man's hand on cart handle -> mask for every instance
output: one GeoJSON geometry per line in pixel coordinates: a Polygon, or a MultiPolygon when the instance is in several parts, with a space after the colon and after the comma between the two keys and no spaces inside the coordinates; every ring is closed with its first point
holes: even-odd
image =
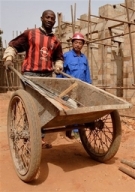
{"type": "Polygon", "coordinates": [[[9,66],[14,66],[13,62],[12,62],[15,57],[17,53],[17,50],[14,48],[10,46],[8,46],[5,51],[3,55],[4,65],[5,68],[8,69],[9,69],[9,66]]]}
{"type": "Polygon", "coordinates": [[[63,61],[61,60],[57,60],[55,63],[54,67],[54,71],[57,75],[58,74],[62,71],[63,71],[63,61]]]}
{"type": "Polygon", "coordinates": [[[6,69],[7,70],[8,70],[10,65],[11,66],[13,67],[14,65],[12,61],[11,60],[7,60],[4,62],[4,66],[6,69]]]}

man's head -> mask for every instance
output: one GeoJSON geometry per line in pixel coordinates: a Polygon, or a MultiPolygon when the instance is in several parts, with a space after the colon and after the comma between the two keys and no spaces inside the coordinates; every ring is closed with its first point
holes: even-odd
{"type": "Polygon", "coordinates": [[[75,33],[72,38],[72,44],[74,51],[79,53],[81,50],[85,42],[84,37],[81,33],[75,33]]]}
{"type": "Polygon", "coordinates": [[[56,17],[55,13],[51,10],[45,10],[42,14],[41,19],[42,22],[42,26],[47,32],[51,32],[53,27],[55,23],[56,17]]]}

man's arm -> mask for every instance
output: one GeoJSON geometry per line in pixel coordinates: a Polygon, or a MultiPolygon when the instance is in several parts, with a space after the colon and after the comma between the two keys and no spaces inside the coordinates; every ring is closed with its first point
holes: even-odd
{"type": "Polygon", "coordinates": [[[13,66],[13,62],[12,62],[15,57],[17,53],[16,49],[12,48],[14,47],[8,46],[5,51],[3,57],[4,62],[5,60],[4,65],[7,70],[8,68],[8,66],[13,66]]]}
{"type": "Polygon", "coordinates": [[[62,48],[60,43],[59,42],[54,52],[53,58],[54,64],[54,72],[58,74],[61,72],[59,71],[63,71],[63,59],[64,61],[63,57],[63,53],[62,48]]]}
{"type": "Polygon", "coordinates": [[[14,39],[9,42],[9,46],[6,49],[3,55],[4,65],[6,68],[7,70],[8,68],[8,66],[13,66],[13,61],[16,56],[18,52],[23,52],[27,50],[28,46],[28,40],[27,36],[28,30],[26,31],[14,39]]]}
{"type": "Polygon", "coordinates": [[[29,46],[28,33],[29,35],[30,30],[27,30],[25,31],[20,35],[15,38],[9,42],[9,46],[10,46],[16,49],[18,53],[23,52],[28,50],[29,46]]]}
{"type": "Polygon", "coordinates": [[[11,60],[12,61],[15,57],[17,53],[17,50],[14,48],[10,46],[8,46],[5,51],[3,57],[4,60],[11,60]]]}
{"type": "Polygon", "coordinates": [[[25,32],[23,33],[9,42],[9,44],[4,53],[3,58],[5,61],[7,57],[10,56],[10,59],[8,60],[12,59],[12,61],[15,57],[17,53],[26,51],[28,48],[29,47],[28,42],[28,30],[25,30],[27,31],[23,31],[25,32]]]}

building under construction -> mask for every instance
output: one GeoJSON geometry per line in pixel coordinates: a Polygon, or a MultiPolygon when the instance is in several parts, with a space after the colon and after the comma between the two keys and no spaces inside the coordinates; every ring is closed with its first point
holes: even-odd
{"type": "MultiPolygon", "coordinates": [[[[88,58],[90,66],[92,79],[93,79],[93,85],[101,88],[117,96],[125,99],[135,105],[135,13],[135,0],[125,0],[122,4],[112,5],[108,4],[103,6],[99,8],[99,12],[98,16],[94,15],[91,15],[91,4],[89,0],[88,5],[88,12],[80,16],[80,18],[76,18],[76,3],[71,8],[72,23],[63,21],[63,17],[62,13],[57,13],[58,25],[55,29],[55,32],[62,44],[63,52],[69,51],[72,47],[71,40],[73,33],[77,32],[81,32],[85,37],[86,42],[82,51],[88,58]]],[[[0,92],[10,89],[10,81],[7,85],[6,75],[2,76],[3,72],[0,72],[0,92]]],[[[18,55],[16,68],[19,69],[23,58],[24,57],[18,55]]],[[[19,85],[19,81],[17,78],[13,80],[14,85],[11,87],[16,89],[19,85]]],[[[2,49],[2,42],[1,44],[1,51],[2,49]]]]}

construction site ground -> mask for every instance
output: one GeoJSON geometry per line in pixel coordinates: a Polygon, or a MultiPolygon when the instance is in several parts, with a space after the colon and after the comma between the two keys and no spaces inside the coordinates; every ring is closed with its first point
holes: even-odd
{"type": "Polygon", "coordinates": [[[122,166],[130,170],[135,174],[135,170],[121,163],[121,159],[126,159],[131,161],[135,161],[135,121],[133,118],[121,117],[122,129],[122,139],[120,147],[117,153],[114,158],[113,158],[105,164],[96,162],[90,158],[84,149],[81,143],[75,140],[71,140],[66,138],[64,133],[55,133],[46,135],[46,139],[52,142],[53,147],[50,149],[42,149],[42,156],[40,168],[40,174],[38,179],[29,184],[25,183],[19,179],[15,171],[13,166],[8,144],[7,133],[7,116],[8,104],[10,99],[11,93],[1,93],[0,96],[0,192],[40,192],[44,191],[49,192],[53,192],[57,191],[62,192],[133,192],[135,189],[135,180],[129,176],[120,171],[118,167],[122,166]]]}

